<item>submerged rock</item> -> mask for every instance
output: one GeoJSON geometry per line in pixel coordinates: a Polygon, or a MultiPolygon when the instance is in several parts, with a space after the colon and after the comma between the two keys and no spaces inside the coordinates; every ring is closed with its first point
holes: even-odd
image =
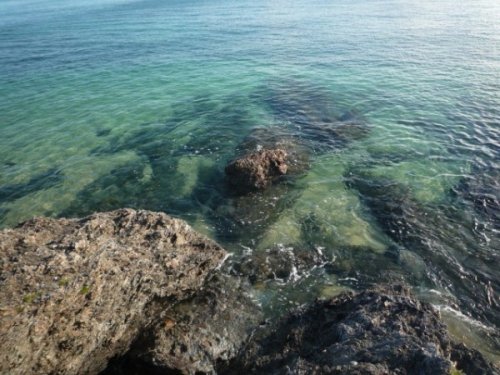
{"type": "Polygon", "coordinates": [[[476,211],[486,220],[487,224],[492,225],[495,229],[500,230],[500,169],[492,167],[486,168],[473,167],[473,175],[462,178],[458,186],[453,189],[455,194],[472,203],[476,211]]]}
{"type": "Polygon", "coordinates": [[[369,130],[367,123],[359,114],[352,110],[341,114],[329,91],[323,87],[312,85],[308,82],[292,81],[269,88],[262,94],[265,102],[278,121],[288,124],[289,128],[288,132],[298,138],[302,144],[306,144],[313,150],[321,152],[346,146],[349,142],[363,138],[368,134],[369,130]]]}
{"type": "Polygon", "coordinates": [[[262,282],[268,280],[278,280],[283,282],[294,281],[303,274],[309,272],[312,268],[326,265],[329,261],[320,249],[304,248],[306,247],[296,248],[293,246],[285,246],[280,244],[272,248],[261,251],[255,251],[243,256],[241,260],[233,265],[233,272],[240,276],[245,276],[253,283],[262,282]]]}
{"type": "Polygon", "coordinates": [[[293,185],[293,181],[288,180],[281,183],[273,184],[264,190],[235,196],[226,196],[213,211],[217,215],[213,218],[218,231],[218,237],[224,241],[229,241],[233,243],[239,243],[245,246],[252,246],[272,224],[282,216],[285,209],[298,197],[298,193],[293,185]]]}
{"type": "Polygon", "coordinates": [[[260,150],[244,156],[231,162],[226,166],[225,171],[229,182],[237,192],[244,193],[257,190],[261,190],[269,186],[278,178],[286,174],[288,169],[286,161],[287,155],[286,151],[279,149],[273,149],[271,150],[260,150]]]}
{"type": "MultiPolygon", "coordinates": [[[[499,326],[500,303],[499,298],[500,285],[494,265],[500,261],[500,254],[480,248],[480,238],[473,232],[474,224],[458,224],[462,222],[467,223],[468,218],[461,216],[457,217],[454,211],[445,207],[428,207],[415,200],[409,187],[387,178],[372,176],[368,173],[357,171],[348,177],[348,186],[356,189],[383,231],[397,243],[407,249],[417,254],[425,264],[427,283],[438,289],[447,291],[456,298],[456,302],[462,310],[490,326],[499,326]]],[[[498,337],[498,333],[494,333],[493,337],[498,337]]],[[[495,242],[491,243],[493,249],[495,242]]]]}
{"type": "Polygon", "coordinates": [[[123,209],[111,212],[97,214],[81,219],[61,219],[35,218],[17,227],[0,232],[0,299],[1,303],[0,326],[1,347],[0,354],[0,372],[12,374],[38,373],[43,374],[95,374],[105,368],[109,359],[124,354],[139,335],[162,319],[162,313],[177,302],[189,297],[201,287],[210,271],[218,266],[226,253],[220,246],[195,232],[184,222],[160,213],[123,209]]]}
{"type": "MultiPolygon", "coordinates": [[[[260,330],[246,347],[242,349],[240,357],[219,373],[226,374],[419,374],[448,374],[454,368],[449,356],[457,347],[449,339],[446,328],[431,305],[419,302],[403,287],[395,286],[366,291],[358,294],[347,293],[326,301],[318,301],[309,307],[298,310],[287,317],[274,329],[265,328],[260,330]]],[[[456,354],[453,360],[457,360],[456,369],[472,368],[471,360],[483,367],[484,374],[494,374],[496,370],[482,358],[479,353],[460,346],[461,354],[456,354]]]]}

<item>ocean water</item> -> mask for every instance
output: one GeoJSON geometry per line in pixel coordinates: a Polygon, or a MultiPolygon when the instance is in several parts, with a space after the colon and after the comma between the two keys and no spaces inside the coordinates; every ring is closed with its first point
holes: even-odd
{"type": "Polygon", "coordinates": [[[278,315],[301,303],[382,282],[407,282],[419,297],[436,305],[454,335],[498,362],[500,357],[500,22],[500,2],[492,0],[463,1],[353,0],[236,1],[222,0],[3,0],[0,4],[0,227],[9,227],[36,215],[73,217],[123,207],[146,208],[181,217],[231,250],[235,264],[249,255],[263,258],[275,252],[293,258],[298,253],[315,254],[323,260],[315,267],[295,267],[291,273],[253,283],[254,292],[269,315],[278,315]],[[237,198],[224,182],[224,165],[249,147],[265,146],[272,138],[291,143],[307,168],[261,193],[237,198]]]}

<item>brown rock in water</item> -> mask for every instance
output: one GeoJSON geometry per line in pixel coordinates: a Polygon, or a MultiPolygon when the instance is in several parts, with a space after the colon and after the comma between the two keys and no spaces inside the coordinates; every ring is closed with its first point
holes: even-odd
{"type": "Polygon", "coordinates": [[[160,213],[124,209],[111,212],[95,214],[83,219],[59,219],[37,218],[26,222],[14,229],[0,231],[0,374],[95,374],[105,368],[110,358],[124,354],[140,333],[164,318],[163,312],[179,301],[189,297],[201,287],[210,271],[219,265],[226,253],[220,246],[194,231],[184,222],[160,213]]]}
{"type": "Polygon", "coordinates": [[[238,192],[243,193],[257,190],[261,190],[269,186],[275,180],[279,177],[287,173],[288,167],[286,163],[287,153],[282,149],[273,149],[271,150],[265,149],[248,154],[231,162],[226,166],[225,171],[229,182],[238,192]]]}
{"type": "Polygon", "coordinates": [[[272,126],[270,127],[257,127],[253,129],[237,147],[237,151],[240,155],[244,155],[255,152],[256,150],[263,149],[271,150],[276,149],[280,149],[286,152],[287,175],[298,175],[306,171],[310,166],[310,157],[311,149],[299,138],[287,128],[282,126],[272,126]]]}

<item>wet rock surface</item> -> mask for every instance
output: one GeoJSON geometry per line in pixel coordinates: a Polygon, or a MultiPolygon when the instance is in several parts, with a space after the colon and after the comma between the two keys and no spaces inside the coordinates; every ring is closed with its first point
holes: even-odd
{"type": "Polygon", "coordinates": [[[214,242],[196,233],[184,222],[160,213],[123,209],[111,212],[97,214],[81,219],[61,219],[35,218],[17,227],[0,232],[1,274],[0,300],[1,304],[0,327],[1,346],[0,355],[0,372],[10,374],[47,373],[68,374],[96,374],[105,367],[109,359],[125,353],[140,334],[156,324],[162,313],[179,301],[192,296],[201,286],[210,272],[218,266],[226,252],[214,242]]]}
{"type": "Polygon", "coordinates": [[[500,369],[499,369],[488,362],[478,351],[467,348],[464,344],[456,344],[452,346],[451,357],[451,361],[458,364],[458,368],[464,373],[468,375],[496,374],[500,373],[500,369]]]}
{"type": "Polygon", "coordinates": [[[446,328],[431,305],[419,302],[410,295],[407,289],[398,286],[370,290],[357,294],[347,293],[326,301],[318,301],[313,305],[292,313],[274,328],[266,327],[257,332],[249,344],[242,349],[240,357],[220,372],[226,374],[250,373],[257,374],[437,374],[448,374],[454,368],[449,356],[453,354],[457,369],[480,369],[483,374],[495,374],[496,369],[484,360],[480,354],[463,346],[454,345],[449,339],[446,328]]]}
{"type": "Polygon", "coordinates": [[[287,173],[288,167],[286,162],[287,154],[285,150],[281,149],[266,150],[268,149],[254,152],[237,159],[231,162],[226,166],[225,171],[228,181],[237,193],[244,193],[263,189],[269,186],[276,180],[287,173]]]}
{"type": "Polygon", "coordinates": [[[296,176],[304,172],[309,168],[311,153],[311,149],[294,134],[289,128],[282,126],[273,126],[269,127],[258,127],[253,129],[237,147],[236,152],[240,157],[255,152],[260,149],[268,150],[279,149],[286,151],[287,175],[296,176]]]}

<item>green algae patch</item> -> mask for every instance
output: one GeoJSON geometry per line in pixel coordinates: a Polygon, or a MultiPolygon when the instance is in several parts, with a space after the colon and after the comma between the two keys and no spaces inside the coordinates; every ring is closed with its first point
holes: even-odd
{"type": "Polygon", "coordinates": [[[63,287],[67,286],[69,283],[69,279],[65,278],[60,278],[58,282],[58,286],[63,287]]]}
{"type": "Polygon", "coordinates": [[[41,297],[42,293],[37,291],[38,292],[34,292],[30,293],[24,295],[22,301],[26,304],[30,304],[34,303],[37,299],[41,297]]]}

